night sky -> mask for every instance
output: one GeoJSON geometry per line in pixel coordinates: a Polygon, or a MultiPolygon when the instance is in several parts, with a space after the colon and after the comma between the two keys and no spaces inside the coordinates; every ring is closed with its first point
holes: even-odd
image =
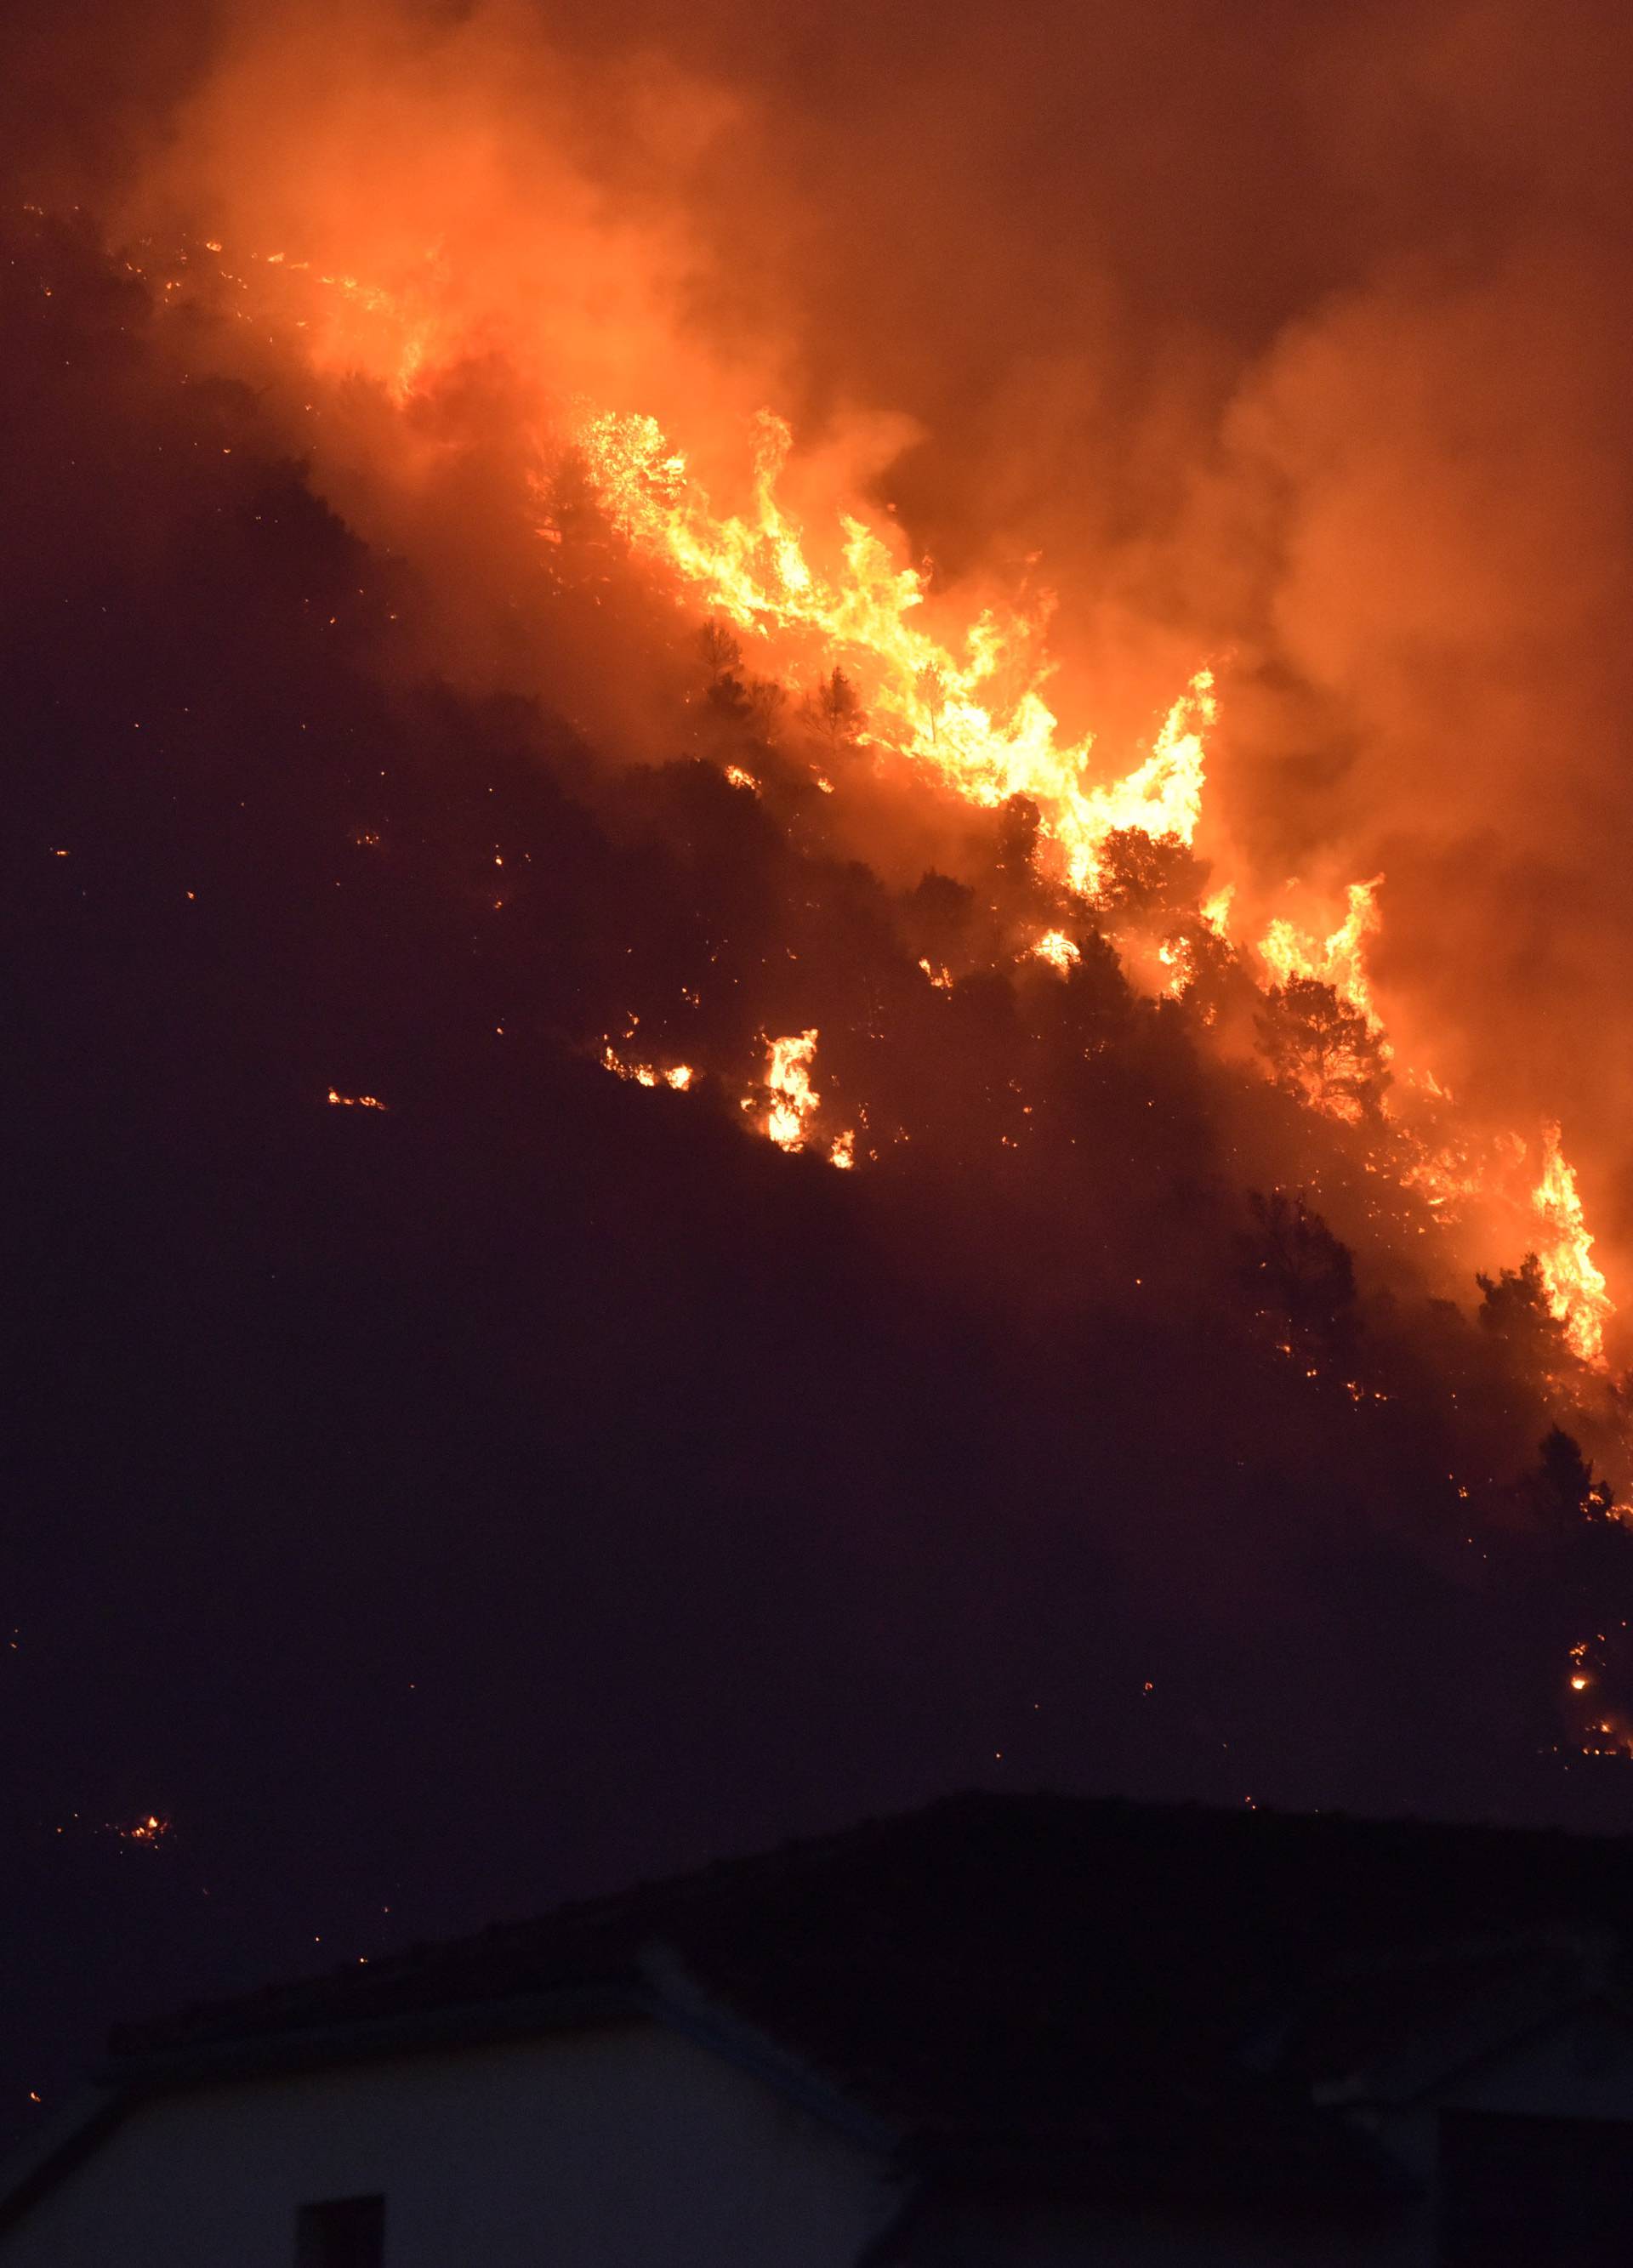
{"type": "Polygon", "coordinates": [[[1626,906],[1615,878],[1628,826],[1629,164],[1602,118],[1627,26],[1584,4],[1548,36],[1518,7],[1036,10],[790,8],[755,42],[727,0],[678,29],[633,0],[612,10],[358,10],[259,25],[235,10],[26,22],[0,125],[0,719],[10,786],[0,843],[0,1285],[4,1285],[0,2129],[51,2110],[111,2024],[979,1785],[1622,1829],[1633,1816],[1633,1560],[1622,1323],[1585,1360],[1533,1264],[1525,1195],[1557,1123],[1615,1301],[1633,1255],[1626,906]],[[801,512],[893,521],[936,607],[1050,585],[1051,700],[1127,771],[1197,667],[1216,669],[1222,721],[1196,840],[1117,833],[1092,895],[1064,888],[1037,799],[969,800],[880,742],[884,696],[849,646],[757,641],[630,538],[570,434],[583,397],[669,419],[724,491],[762,404],[791,419],[801,512]],[[1384,872],[1372,1023],[1324,978],[1276,993],[1246,942],[1282,913],[1317,937],[1352,883],[1384,872]],[[767,1140],[769,1043],[810,1030],[823,1115],[802,1148],[767,1140]],[[1432,1135],[1438,1173],[1488,1176],[1450,1205],[1401,1163],[1432,1135]],[[376,357],[405,303],[437,311],[395,376],[376,357]],[[1195,910],[1223,879],[1245,911],[1228,945],[1195,910]],[[684,1092],[611,1074],[618,1065],[688,1066],[684,1092]],[[860,688],[853,717],[816,699],[838,667],[860,688]],[[1167,990],[1156,945],[1183,937],[1187,982],[1167,990]]]}

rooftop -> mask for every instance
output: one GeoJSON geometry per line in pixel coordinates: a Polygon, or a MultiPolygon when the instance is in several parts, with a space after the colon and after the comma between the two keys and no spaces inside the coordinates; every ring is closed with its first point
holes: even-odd
{"type": "Polygon", "coordinates": [[[1600,1986],[1620,1967],[1620,1918],[1633,1909],[1633,1844],[1541,1832],[1028,1796],[971,1794],[691,1874],[118,2032],[110,2076],[148,2084],[251,2063],[377,2052],[383,2041],[528,2027],[542,2011],[650,2013],[679,1992],[785,2054],[924,2164],[957,2164],[964,2178],[1065,2177],[1332,2205],[1380,2196],[1379,2169],[1319,2101],[1388,2058],[1405,2037],[1501,1992],[1547,1996],[1578,1983],[1587,1946],[1600,1986]]]}

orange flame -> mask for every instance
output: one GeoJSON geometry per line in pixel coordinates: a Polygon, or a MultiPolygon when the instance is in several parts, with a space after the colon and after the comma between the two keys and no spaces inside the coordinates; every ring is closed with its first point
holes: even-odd
{"type": "Polygon", "coordinates": [[[1531,1201],[1546,1233],[1539,1244],[1538,1255],[1553,1314],[1564,1326],[1570,1347],[1585,1362],[1596,1363],[1602,1358],[1605,1326],[1615,1311],[1607,1292],[1606,1277],[1590,1256],[1594,1238],[1588,1233],[1574,1172],[1562,1155],[1560,1126],[1552,1123],[1544,1129],[1544,1154],[1542,1175],[1531,1201]]]}
{"type": "Polygon", "coordinates": [[[1222,940],[1227,937],[1230,911],[1235,894],[1235,884],[1227,884],[1201,902],[1199,910],[1201,923],[1222,940]]]}
{"type": "Polygon", "coordinates": [[[609,1042],[604,1048],[601,1060],[605,1067],[617,1077],[649,1088],[662,1085],[677,1091],[686,1091],[696,1074],[691,1065],[680,1064],[663,1070],[644,1063],[631,1063],[619,1057],[609,1042]]]}
{"type": "MultiPolygon", "coordinates": [[[[573,416],[573,435],[608,515],[637,555],[673,574],[693,602],[717,609],[746,632],[775,642],[778,675],[808,695],[816,719],[835,726],[815,784],[827,794],[840,738],[910,761],[948,791],[986,808],[1023,795],[1038,807],[1039,861],[1090,899],[1100,889],[1106,838],[1123,830],[1191,846],[1200,822],[1206,765],[1205,733],[1216,716],[1212,672],[1202,668],[1171,709],[1145,760],[1121,777],[1090,778],[1091,735],[1068,741],[1043,696],[1053,666],[1038,650],[1045,608],[984,608],[956,633],[931,633],[929,577],[906,562],[902,535],[841,509],[814,543],[777,494],[793,438],[787,423],[766,410],[753,421],[752,503],[743,515],[720,515],[656,419],[587,408],[573,416]],[[839,703],[836,654],[843,659],[847,703],[839,703]],[[836,688],[830,718],[818,689],[836,688]]],[[[1553,1307],[1583,1360],[1602,1364],[1605,1325],[1615,1310],[1596,1263],[1574,1179],[1551,1127],[1532,1207],[1546,1230],[1539,1254],[1553,1307]]],[[[341,318],[321,351],[307,335],[307,351],[319,366],[351,368],[363,328],[381,330],[390,393],[404,401],[448,343],[424,287],[410,305],[345,273],[316,275],[341,318]]],[[[1349,886],[1345,918],[1323,938],[1307,936],[1284,917],[1271,921],[1258,949],[1271,983],[1309,978],[1327,986],[1365,1021],[1384,1058],[1392,1054],[1369,983],[1366,947],[1379,926],[1378,878],[1349,886]]],[[[820,1101],[809,1080],[817,1033],[770,1041],[764,1130],[785,1150],[804,1147],[820,1101]]],[[[1398,1127],[1397,1138],[1413,1155],[1400,1179],[1441,1209],[1483,1191],[1483,1174],[1459,1145],[1430,1149],[1398,1127]]],[[[644,1086],[689,1086],[692,1070],[624,1063],[608,1045],[606,1067],[644,1086]]],[[[1157,951],[1168,992],[1185,991],[1193,956],[1182,936],[1157,951]]],[[[1201,924],[1223,940],[1228,934],[1234,887],[1226,885],[1200,903],[1201,924]]],[[[1065,972],[1078,955],[1063,932],[1049,932],[1030,949],[1065,972]]],[[[842,1134],[826,1153],[839,1167],[854,1162],[853,1135],[842,1134]]],[[[379,1098],[329,1091],[333,1105],[384,1110],[379,1098]]],[[[950,971],[925,959],[918,964],[934,987],[950,988],[950,971]]],[[[734,787],[757,793],[755,776],[735,764],[726,772],[734,787]]],[[[307,264],[276,254],[266,260],[284,276],[307,264]]],[[[1427,1072],[1416,1082],[1436,1101],[1451,1101],[1427,1072]]]]}
{"type": "MultiPolygon", "coordinates": [[[[1376,895],[1385,879],[1381,874],[1368,882],[1349,884],[1347,893],[1347,912],[1344,921],[1319,943],[1300,932],[1283,917],[1272,921],[1260,946],[1259,951],[1275,983],[1284,984],[1296,978],[1312,979],[1330,985],[1339,997],[1364,1016],[1374,1031],[1382,1031],[1369,985],[1365,966],[1366,940],[1381,926],[1376,895]]],[[[1217,906],[1221,929],[1230,895],[1226,891],[1204,908],[1204,919],[1217,906]]]]}
{"type": "Polygon", "coordinates": [[[1194,976],[1193,958],[1190,943],[1182,935],[1165,939],[1159,946],[1156,958],[1161,965],[1170,971],[1164,989],[1170,997],[1176,998],[1182,997],[1194,976]]]}
{"type": "Polygon", "coordinates": [[[927,597],[925,577],[898,559],[899,537],[886,538],[848,512],[839,513],[841,571],[825,574],[811,563],[802,528],[779,504],[775,490],[792,441],[787,423],[766,411],[756,420],[754,508],[750,518],[716,515],[686,460],[651,416],[594,415],[582,424],[577,438],[608,512],[634,549],[683,577],[696,596],[750,631],[797,633],[818,642],[824,660],[839,650],[856,669],[871,742],[924,764],[950,789],[985,806],[1025,794],[1039,806],[1042,837],[1053,843],[1070,887],[1090,895],[1100,879],[1100,850],[1109,834],[1125,828],[1191,843],[1200,817],[1205,764],[1203,733],[1216,714],[1212,671],[1200,670],[1169,712],[1148,759],[1123,778],[1090,783],[1087,776],[1091,736],[1060,746],[1056,718],[1041,696],[1050,666],[1028,657],[1037,625],[1019,613],[1002,622],[988,608],[967,628],[958,652],[937,641],[914,618],[927,597]],[[1021,688],[1001,698],[1000,685],[1021,688]]]}
{"type": "Polygon", "coordinates": [[[821,1099],[810,1084],[809,1071],[819,1035],[815,1027],[799,1035],[771,1040],[765,1084],[772,1097],[765,1128],[771,1139],[787,1151],[796,1151],[803,1147],[807,1125],[821,1099]]]}

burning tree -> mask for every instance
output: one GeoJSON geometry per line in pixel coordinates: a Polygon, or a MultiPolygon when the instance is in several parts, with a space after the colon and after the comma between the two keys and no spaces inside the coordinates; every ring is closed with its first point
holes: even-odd
{"type": "Polygon", "coordinates": [[[711,619],[698,634],[698,644],[706,671],[706,713],[716,724],[740,731],[749,728],[752,717],[750,692],[741,673],[743,651],[736,636],[722,623],[711,619]]]}
{"type": "Polygon", "coordinates": [[[725,625],[711,619],[699,633],[698,643],[711,681],[716,681],[739,671],[743,658],[741,641],[725,625]]]}
{"type": "Polygon", "coordinates": [[[859,696],[841,668],[837,665],[808,696],[805,713],[833,754],[854,743],[860,735],[867,716],[859,696]]]}
{"type": "Polygon", "coordinates": [[[1181,914],[1193,911],[1203,894],[1208,870],[1177,835],[1153,836],[1135,828],[1119,828],[1108,834],[1100,847],[1097,901],[1107,909],[1148,916],[1161,910],[1181,914]]]}
{"type": "Polygon", "coordinates": [[[774,680],[756,678],[749,681],[746,691],[747,715],[750,730],[760,743],[769,744],[773,739],[787,703],[786,688],[774,680]]]}
{"type": "Polygon", "coordinates": [[[1479,1316],[1482,1327],[1512,1350],[1525,1375],[1535,1378],[1555,1377],[1573,1361],[1565,1323],[1555,1314],[1538,1254],[1526,1253],[1518,1270],[1502,1269],[1496,1278],[1480,1272],[1475,1279],[1482,1296],[1479,1316]]]}
{"type": "Polygon", "coordinates": [[[947,706],[948,690],[944,675],[939,667],[932,664],[920,670],[915,680],[915,693],[929,720],[932,747],[938,746],[940,720],[947,706]]]}
{"type": "Polygon", "coordinates": [[[1255,1020],[1261,1048],[1277,1084],[1316,1107],[1353,1123],[1377,1120],[1391,1078],[1382,1035],[1363,1010],[1344,998],[1330,982],[1296,975],[1269,989],[1255,1020]]]}

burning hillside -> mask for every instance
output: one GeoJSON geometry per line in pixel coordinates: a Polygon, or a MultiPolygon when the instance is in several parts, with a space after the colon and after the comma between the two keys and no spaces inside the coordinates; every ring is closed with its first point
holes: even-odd
{"type": "Polygon", "coordinates": [[[1627,821],[1620,732],[1617,260],[1598,188],[1515,129],[1510,73],[1457,73],[1400,11],[1375,26],[1459,184],[1466,97],[1514,129],[1513,180],[1396,198],[1376,154],[1395,129],[1340,38],[1269,11],[1263,86],[1193,9],[1179,85],[1128,25],[1053,33],[1102,43],[1058,111],[1028,47],[971,19],[908,62],[858,18],[845,65],[799,7],[749,40],[725,4],[691,28],[565,13],[550,44],[514,9],[219,22],[78,210],[41,165],[6,223],[0,662],[18,786],[4,898],[18,981],[6,1215],[23,1502],[14,1650],[36,1700],[24,1819],[159,1819],[164,1847],[120,1878],[355,1934],[405,1880],[444,1884],[425,1928],[461,1926],[447,1851],[540,1852],[507,1793],[515,1768],[611,1874],[686,1859],[700,1816],[742,1841],[984,1773],[1243,1800],[1614,1816],[1633,1738],[1625,1307],[1629,1228],[1616,908],[1595,875],[1627,821]],[[1263,226],[1262,151],[1299,151],[1323,228],[1263,226]],[[283,1775],[301,1830],[270,1838],[233,1793],[283,1775]],[[624,1847],[599,1797],[614,1784],[664,1849],[624,1847]],[[924,116],[902,143],[902,74],[924,116]]]}
{"type": "MultiPolygon", "coordinates": [[[[544,648],[633,652],[648,693],[646,728],[679,753],[668,766],[635,763],[604,737],[573,788],[628,857],[676,865],[685,914],[666,926],[622,888],[601,905],[565,992],[526,963],[490,1037],[563,1044],[635,1086],[721,1105],[743,1130],[878,1183],[876,1209],[935,1207],[965,1182],[1005,1229],[975,1275],[1044,1317],[1087,1303],[1168,1307],[1178,1319],[1238,1305],[1247,1360],[1271,1363],[1351,1425],[1403,1399],[1436,1429],[1452,1526],[1477,1497],[1505,1502],[1548,1423],[1563,1423],[1619,1470],[1621,1399],[1604,1349],[1614,1309],[1557,1127],[1488,1130],[1392,1043],[1369,968],[1387,892],[1384,876],[1351,885],[1332,927],[1284,912],[1246,925],[1236,909],[1267,900],[1264,878],[1207,858],[1206,752],[1230,680],[1201,668],[1120,773],[1087,734],[1067,741],[1042,695],[1052,672],[1044,598],[950,628],[956,600],[902,559],[902,538],[841,512],[824,546],[777,500],[787,430],[761,420],[750,518],[719,517],[653,423],[528,401],[514,491],[477,498],[478,525],[526,524],[533,550],[521,593],[544,648]]],[[[427,426],[465,481],[491,416],[517,420],[514,372],[465,398],[465,352],[432,303],[411,316],[381,290],[277,258],[229,266],[214,243],[172,258],[123,258],[144,352],[176,387],[201,385],[234,425],[240,328],[293,364],[303,416],[329,476],[366,435],[359,523],[389,523],[427,426]],[[339,300],[348,342],[305,360],[302,339],[339,300]]],[[[506,931],[556,883],[547,845],[518,846],[496,814],[470,917],[506,931]]],[[[432,563],[410,554],[413,578],[373,630],[383,681],[416,701],[410,620],[434,646],[444,596],[432,563]]],[[[345,832],[360,874],[401,862],[388,762],[345,832]]],[[[378,1093],[325,1083],[329,1102],[383,1112],[378,1093]]],[[[49,225],[30,254],[49,299],[49,225]]]]}
{"type": "MultiPolygon", "coordinates": [[[[1398,1059],[1368,965],[1384,920],[1385,875],[1349,883],[1333,927],[1272,905],[1303,902],[1297,878],[1277,887],[1245,863],[1230,821],[1205,824],[1206,744],[1221,702],[1216,669],[1202,665],[1124,770],[1100,751],[1091,733],[1068,739],[1044,695],[1059,666],[1048,647],[1055,602],[1039,587],[960,618],[957,592],[940,593],[933,567],[911,564],[898,525],[871,525],[841,499],[826,503],[827,528],[811,530],[780,500],[793,435],[770,410],[744,423],[747,509],[718,513],[676,445],[646,412],[617,412],[553,396],[523,357],[491,372],[471,398],[472,322],[454,280],[432,254],[406,294],[277,252],[228,264],[214,239],[186,252],[126,260],[156,284],[159,309],[180,323],[203,309],[215,329],[192,349],[228,369],[243,363],[228,318],[293,367],[304,417],[329,476],[345,490],[365,480],[362,523],[401,518],[401,489],[423,481],[425,432],[446,455],[486,451],[491,416],[515,453],[514,494],[483,500],[509,544],[525,525],[541,552],[507,601],[538,620],[635,598],[647,617],[634,633],[666,658],[644,727],[698,748],[740,791],[759,796],[770,777],[786,808],[812,790],[835,799],[823,828],[883,871],[901,871],[915,839],[936,850],[959,887],[984,887],[957,807],[995,814],[1012,836],[1006,893],[979,909],[991,933],[952,963],[920,956],[931,983],[1006,970],[1031,951],[1066,972],[1075,923],[1112,946],[1140,990],[1184,1004],[1198,1040],[1362,1135],[1367,1171],[1420,1201],[1444,1252],[1411,1268],[1472,1298],[1475,1262],[1535,1258],[1548,1311],[1579,1363],[1602,1373],[1615,1308],[1556,1122],[1518,1129],[1469,1119],[1430,1063],[1398,1059]],[[1237,907],[1263,909],[1241,934],[1237,907]],[[371,430],[358,438],[359,387],[371,430]]],[[[800,1147],[816,1102],[807,1077],[822,1024],[794,1036],[761,1035],[771,1106],[757,1118],[784,1148],[800,1147]]],[[[854,1161],[855,1127],[828,1134],[834,1162],[854,1161]]],[[[722,1078],[750,1078],[748,1063],[708,1066],[722,1078]]],[[[652,1072],[684,1086],[690,1064],[652,1072]]]]}

